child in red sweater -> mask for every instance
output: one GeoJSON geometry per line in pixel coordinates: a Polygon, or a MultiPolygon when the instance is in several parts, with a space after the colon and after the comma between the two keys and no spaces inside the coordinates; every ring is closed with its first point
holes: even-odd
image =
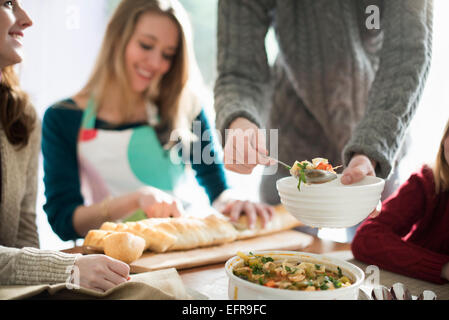
{"type": "Polygon", "coordinates": [[[431,167],[424,165],[419,171],[415,173],[393,194],[383,203],[380,216],[368,218],[358,229],[352,244],[352,251],[355,258],[366,263],[372,264],[384,269],[411,277],[417,278],[435,283],[446,283],[449,278],[449,122],[447,123],[435,164],[431,167]]]}

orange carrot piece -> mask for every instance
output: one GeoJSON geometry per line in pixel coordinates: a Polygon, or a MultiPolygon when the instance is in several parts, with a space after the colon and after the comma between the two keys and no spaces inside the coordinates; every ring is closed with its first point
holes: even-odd
{"type": "Polygon", "coordinates": [[[275,281],[272,280],[268,281],[266,284],[265,282],[265,286],[273,288],[277,286],[276,285],[275,281]]]}

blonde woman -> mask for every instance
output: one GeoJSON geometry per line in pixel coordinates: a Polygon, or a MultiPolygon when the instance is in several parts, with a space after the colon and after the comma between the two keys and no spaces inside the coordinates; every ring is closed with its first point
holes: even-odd
{"type": "MultiPolygon", "coordinates": [[[[160,217],[176,217],[183,214],[183,205],[172,194],[184,173],[184,160],[190,160],[194,155],[189,152],[190,159],[181,159],[172,148],[179,145],[173,134],[177,131],[185,146],[192,146],[191,151],[199,149],[202,156],[206,150],[214,160],[218,160],[218,152],[210,141],[202,142],[201,138],[212,130],[198,97],[198,93],[192,82],[195,64],[192,52],[186,13],[176,0],[124,0],[119,5],[109,22],[96,65],[86,86],[76,95],[49,108],[44,116],[43,127],[43,148],[46,192],[47,201],[44,207],[54,231],[64,240],[83,238],[90,229],[98,228],[105,221],[160,217]],[[194,122],[201,127],[200,139],[195,143],[192,129],[194,122]],[[132,214],[140,209],[146,214],[137,218],[132,214]]],[[[223,199],[228,188],[223,167],[219,160],[209,164],[200,161],[192,164],[198,183],[204,187],[211,203],[216,204],[223,199]]],[[[229,201],[221,204],[233,218],[245,212],[254,220],[258,214],[266,221],[272,216],[272,207],[244,201],[229,201]]]]}
{"type": "Polygon", "coordinates": [[[382,210],[379,216],[365,221],[358,230],[352,244],[352,250],[355,257],[360,260],[394,272],[436,283],[446,283],[449,278],[449,123],[448,121],[440,146],[434,166],[424,165],[418,172],[413,174],[392,196],[383,203],[382,210]]]}
{"type": "Polygon", "coordinates": [[[40,124],[26,94],[20,88],[12,66],[22,61],[22,39],[25,31],[33,22],[17,1],[8,1],[0,0],[0,150],[1,168],[0,183],[1,193],[0,216],[0,285],[29,285],[63,283],[67,281],[77,280],[80,286],[101,291],[105,291],[127,280],[129,273],[129,266],[121,262],[102,255],[85,256],[66,254],[54,251],[39,250],[39,240],[35,218],[38,156],[40,149],[40,124]],[[74,267],[78,268],[80,279],[71,278],[74,267]]]}

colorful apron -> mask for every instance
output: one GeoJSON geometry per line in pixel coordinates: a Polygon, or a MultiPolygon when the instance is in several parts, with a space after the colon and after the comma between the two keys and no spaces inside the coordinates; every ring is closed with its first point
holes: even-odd
{"type": "MultiPolygon", "coordinates": [[[[180,160],[173,163],[170,156],[170,152],[163,148],[153,128],[149,124],[120,131],[99,129],[95,129],[96,117],[96,103],[91,98],[83,115],[78,144],[78,158],[82,193],[87,205],[100,202],[109,196],[115,197],[131,193],[144,186],[152,186],[170,193],[174,190],[179,180],[184,176],[184,166],[180,160]]],[[[148,104],[147,115],[155,111],[148,104]]]]}

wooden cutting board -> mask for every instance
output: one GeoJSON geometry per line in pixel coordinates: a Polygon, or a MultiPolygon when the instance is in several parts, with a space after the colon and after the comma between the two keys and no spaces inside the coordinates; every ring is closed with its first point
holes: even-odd
{"type": "Polygon", "coordinates": [[[184,269],[212,264],[225,262],[239,251],[282,250],[301,250],[313,243],[313,236],[293,230],[288,230],[272,234],[251,239],[241,240],[218,246],[182,251],[177,251],[165,253],[153,253],[149,252],[145,253],[137,260],[130,265],[131,269],[131,273],[139,273],[153,271],[168,268],[184,269]]]}

